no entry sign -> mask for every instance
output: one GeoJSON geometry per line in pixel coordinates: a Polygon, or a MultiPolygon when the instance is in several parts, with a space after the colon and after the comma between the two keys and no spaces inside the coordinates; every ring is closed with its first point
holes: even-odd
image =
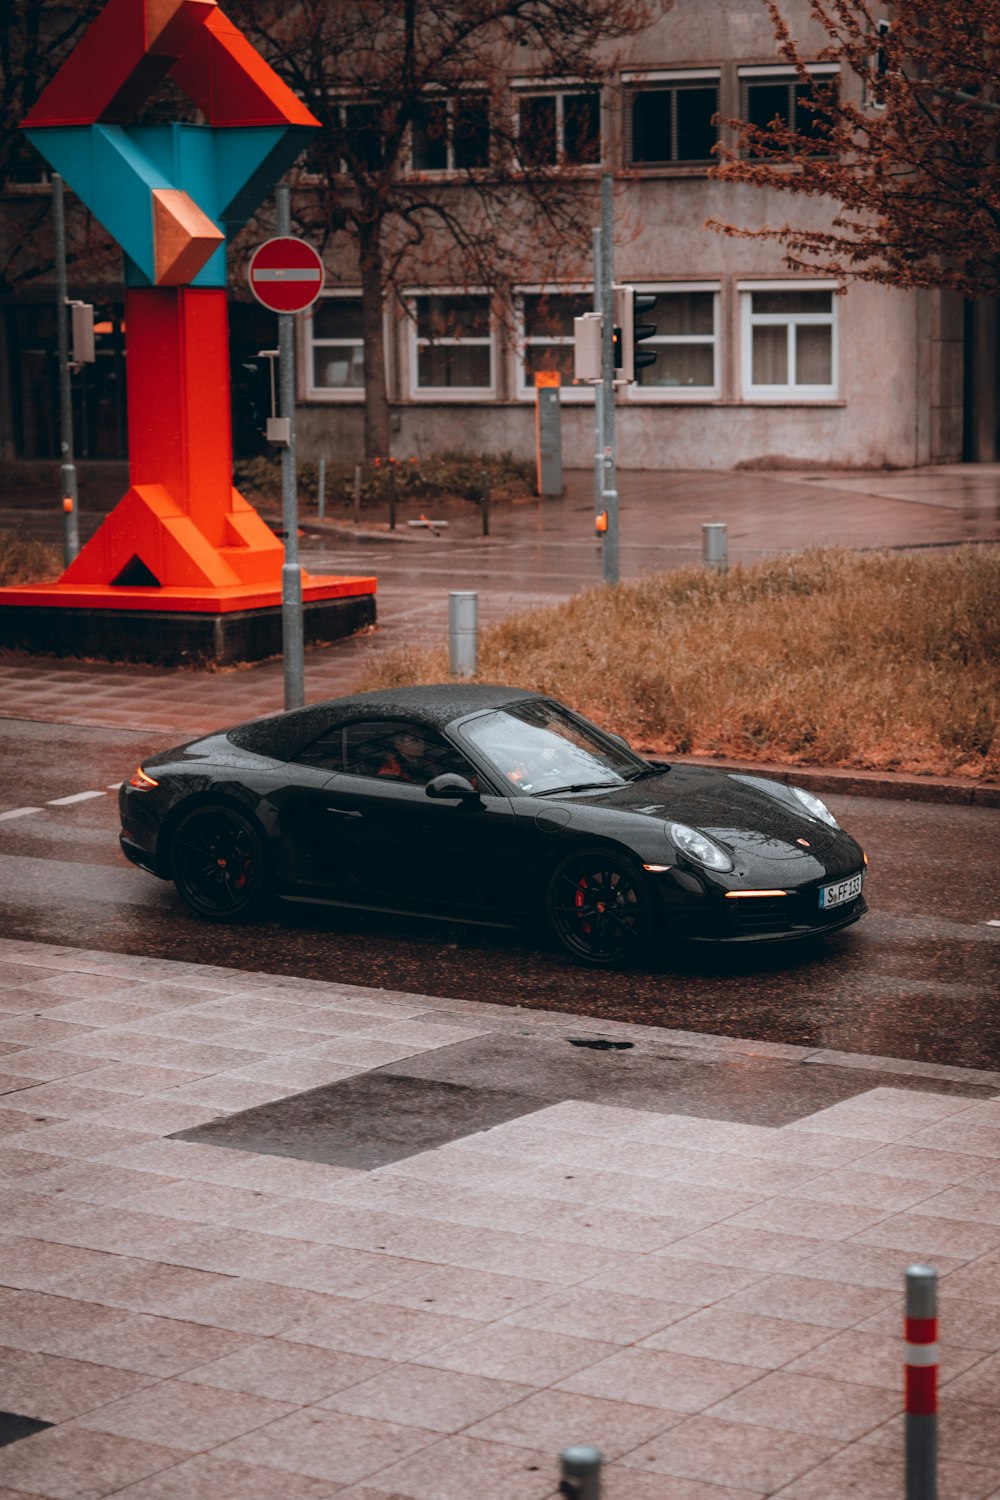
{"type": "Polygon", "coordinates": [[[297,238],[284,236],[270,239],[256,249],[250,261],[248,275],[250,288],[257,300],[270,310],[280,313],[296,313],[308,309],[320,295],[324,281],[324,268],[318,252],[309,244],[297,238]]]}

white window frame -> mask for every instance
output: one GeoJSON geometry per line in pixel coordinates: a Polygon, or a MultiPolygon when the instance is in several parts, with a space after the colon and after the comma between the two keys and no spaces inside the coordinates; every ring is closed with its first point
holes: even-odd
{"type": "Polygon", "coordinates": [[[497,330],[492,308],[489,308],[489,336],[464,339],[446,337],[433,341],[436,346],[452,346],[471,345],[488,347],[490,359],[490,386],[455,387],[439,386],[420,386],[419,381],[419,355],[422,346],[431,342],[418,336],[417,300],[424,297],[485,298],[490,303],[490,294],[483,288],[436,287],[409,288],[404,294],[408,310],[407,325],[408,384],[410,399],[416,402],[490,402],[497,398],[497,330]]]}
{"type": "Polygon", "coordinates": [[[304,374],[305,398],[311,401],[322,401],[356,403],[363,402],[365,398],[364,384],[360,387],[336,387],[317,384],[314,379],[314,351],[319,348],[355,348],[360,346],[364,354],[364,339],[339,339],[315,338],[313,316],[316,309],[323,304],[335,300],[361,301],[361,289],[338,288],[334,290],[324,291],[319,300],[303,319],[305,364],[304,374]]]}
{"type": "Polygon", "coordinates": [[[524,99],[554,97],[556,105],[556,160],[551,170],[600,172],[604,157],[605,128],[603,91],[600,86],[573,79],[546,80],[534,79],[514,79],[511,86],[515,107],[515,134],[520,138],[521,104],[524,99]],[[569,96],[577,96],[584,94],[596,95],[598,111],[598,160],[590,163],[565,160],[565,99],[569,96]]]}
{"type": "Polygon", "coordinates": [[[800,279],[741,281],[737,283],[741,306],[742,395],[745,401],[786,403],[838,400],[840,391],[839,325],[838,296],[840,285],[835,279],[800,279]],[[831,382],[827,385],[802,385],[797,383],[753,385],[753,328],[784,326],[788,329],[788,369],[793,378],[795,371],[796,341],[795,329],[799,326],[824,326],[831,328],[831,382]],[[752,310],[752,293],[765,291],[784,292],[830,292],[831,306],[829,313],[754,314],[752,310]]]}
{"type": "MultiPolygon", "coordinates": [[[[517,401],[535,402],[537,388],[525,380],[525,354],[530,343],[574,347],[576,341],[572,335],[533,336],[529,338],[525,326],[524,297],[541,295],[593,297],[593,287],[585,285],[519,285],[515,294],[515,310],[516,326],[514,354],[516,365],[514,388],[517,401]]],[[[589,384],[575,385],[560,385],[560,399],[561,403],[594,404],[594,387],[589,384]]]]}
{"type": "MultiPolygon", "coordinates": [[[[672,293],[696,292],[713,294],[713,331],[711,335],[675,335],[659,334],[643,342],[639,347],[644,350],[657,351],[674,346],[698,344],[713,347],[714,385],[696,387],[629,384],[625,388],[627,398],[633,402],[682,403],[719,401],[722,395],[721,304],[722,283],[717,279],[632,283],[638,292],[664,297],[672,293]]],[[[656,322],[658,308],[654,307],[648,315],[649,321],[656,322]]]]}
{"type": "MultiPolygon", "coordinates": [[[[633,155],[634,147],[632,116],[633,101],[640,93],[656,91],[656,85],[715,84],[717,99],[717,113],[721,106],[721,68],[706,68],[631,70],[622,73],[621,78],[625,94],[625,118],[623,122],[623,150],[626,169],[638,171],[658,171],[704,168],[711,158],[680,158],[656,162],[636,160],[633,155]]],[[[722,138],[717,126],[716,140],[722,138]]]]}
{"type": "Polygon", "coordinates": [[[446,163],[445,167],[418,167],[414,160],[414,131],[411,124],[408,133],[409,137],[406,154],[408,174],[420,177],[428,176],[437,179],[443,179],[449,176],[461,176],[470,171],[485,172],[489,170],[489,161],[493,154],[492,103],[489,87],[485,81],[481,84],[470,83],[449,91],[427,88],[420,102],[427,105],[444,104],[449,118],[449,128],[445,139],[446,163]],[[454,115],[457,102],[462,96],[486,100],[488,121],[488,139],[487,162],[486,167],[466,168],[455,166],[454,115]]]}

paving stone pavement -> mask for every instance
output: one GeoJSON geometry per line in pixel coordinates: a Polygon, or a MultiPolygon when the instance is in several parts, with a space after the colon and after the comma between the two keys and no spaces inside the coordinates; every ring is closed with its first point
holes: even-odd
{"type": "Polygon", "coordinates": [[[572,1023],[572,1036],[652,1045],[695,1066],[757,1070],[760,1104],[744,1089],[733,1119],[694,1113],[668,1090],[640,1109],[588,1098],[529,1099],[524,1113],[368,1170],[290,1156],[179,1137],[211,1121],[389,1066],[430,1074],[440,1058],[565,1040],[568,1018],[550,1013],[0,939],[1,1132],[0,1362],[6,1411],[48,1425],[0,1446],[1,1500],[328,1500],[556,1500],[560,1449],[589,1441],[605,1453],[603,1500],[898,1500],[902,1496],[901,1373],[902,1274],[909,1263],[928,1260],[939,1268],[942,1337],[941,1500],[1000,1497],[1000,1074],[613,1024],[572,1023]],[[783,1069],[802,1099],[775,1126],[769,1090],[783,1069]]]}

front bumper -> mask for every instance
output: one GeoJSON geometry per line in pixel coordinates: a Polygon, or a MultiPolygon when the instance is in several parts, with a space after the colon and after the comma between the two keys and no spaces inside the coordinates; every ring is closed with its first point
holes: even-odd
{"type": "Polygon", "coordinates": [[[704,943],[738,944],[803,940],[835,932],[859,920],[868,910],[863,893],[842,905],[825,911],[819,905],[819,889],[837,876],[825,870],[821,877],[796,888],[786,888],[786,894],[757,895],[726,891],[703,874],[674,868],[657,878],[656,889],[667,934],[680,940],[704,943]]]}

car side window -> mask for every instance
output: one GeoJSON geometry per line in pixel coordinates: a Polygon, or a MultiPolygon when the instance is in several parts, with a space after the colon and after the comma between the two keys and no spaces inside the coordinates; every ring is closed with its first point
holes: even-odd
{"type": "Polygon", "coordinates": [[[344,729],[344,773],[423,785],[444,772],[455,772],[473,781],[475,773],[473,767],[457,749],[435,732],[415,723],[403,721],[349,723],[344,729]]]}
{"type": "Polygon", "coordinates": [[[339,773],[343,768],[343,744],[344,730],[340,725],[326,731],[298,752],[295,757],[296,762],[339,773]]]}

